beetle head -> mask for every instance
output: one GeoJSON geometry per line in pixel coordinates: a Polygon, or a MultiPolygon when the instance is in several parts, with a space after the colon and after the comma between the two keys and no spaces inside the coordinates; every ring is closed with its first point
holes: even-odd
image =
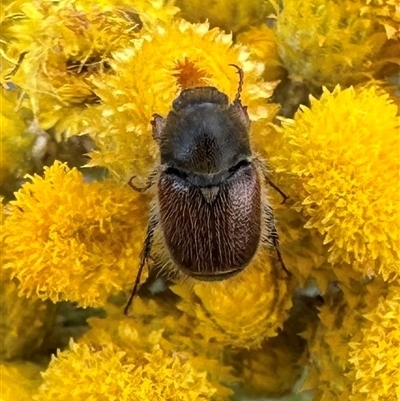
{"type": "Polygon", "coordinates": [[[240,101],[240,95],[235,98],[234,102],[230,104],[227,95],[212,87],[197,87],[182,91],[178,98],[173,102],[172,109],[166,118],[155,114],[153,122],[153,136],[160,146],[161,163],[185,172],[191,172],[201,174],[213,174],[227,170],[242,160],[251,156],[249,137],[249,129],[250,123],[246,107],[243,107],[240,101]]]}

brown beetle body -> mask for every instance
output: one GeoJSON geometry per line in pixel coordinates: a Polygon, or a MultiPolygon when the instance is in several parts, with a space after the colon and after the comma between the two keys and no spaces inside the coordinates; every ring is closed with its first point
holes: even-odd
{"type": "Polygon", "coordinates": [[[164,236],[164,240],[172,260],[183,273],[201,280],[218,280],[227,278],[244,269],[256,253],[261,238],[261,191],[259,178],[256,170],[253,165],[249,164],[243,166],[216,188],[218,192],[212,202],[206,199],[201,189],[189,185],[186,181],[173,178],[169,174],[162,173],[158,185],[160,217],[160,228],[164,236]]]}
{"type": "Polygon", "coordinates": [[[278,239],[273,212],[266,199],[262,178],[280,192],[268,178],[262,164],[251,152],[249,137],[250,122],[246,107],[242,106],[240,96],[243,80],[243,71],[236,66],[240,76],[239,91],[231,104],[227,96],[214,87],[200,87],[184,90],[174,102],[167,118],[155,114],[153,122],[153,136],[160,148],[160,164],[149,178],[147,186],[141,189],[130,184],[133,189],[140,190],[155,188],[155,199],[141,256],[141,262],[133,291],[125,309],[126,314],[139,285],[141,271],[150,256],[154,238],[166,259],[173,262],[173,268],[181,274],[201,280],[224,280],[243,270],[255,256],[260,245],[266,244],[275,248],[279,260],[285,269],[278,247],[278,239]]]}

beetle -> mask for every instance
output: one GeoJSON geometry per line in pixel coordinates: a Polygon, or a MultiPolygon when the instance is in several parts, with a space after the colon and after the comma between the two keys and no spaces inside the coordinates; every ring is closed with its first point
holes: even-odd
{"type": "Polygon", "coordinates": [[[143,192],[153,187],[155,194],[145,239],[140,257],[139,269],[132,292],[124,310],[126,315],[138,289],[141,273],[149,258],[155,237],[167,259],[171,260],[178,272],[198,280],[224,280],[243,271],[255,256],[260,246],[264,244],[274,248],[282,268],[290,275],[283,261],[279,248],[279,240],[273,211],[266,197],[266,184],[270,185],[282,195],[284,203],[288,197],[269,179],[265,164],[252,153],[249,136],[250,122],[246,107],[240,102],[244,76],[241,68],[232,64],[239,74],[239,83],[235,100],[230,104],[228,96],[212,86],[198,87],[183,90],[173,102],[172,107],[166,118],[154,113],[152,123],[153,137],[159,146],[160,162],[148,178],[144,187],[135,187],[130,179],[129,184],[136,191],[143,192]]]}

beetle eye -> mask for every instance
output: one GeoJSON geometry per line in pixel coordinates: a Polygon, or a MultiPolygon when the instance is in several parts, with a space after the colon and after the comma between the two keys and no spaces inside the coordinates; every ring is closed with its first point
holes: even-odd
{"type": "Polygon", "coordinates": [[[229,168],[228,172],[232,174],[239,170],[241,168],[245,166],[247,166],[251,163],[247,160],[241,160],[234,166],[230,168],[229,168]]]}

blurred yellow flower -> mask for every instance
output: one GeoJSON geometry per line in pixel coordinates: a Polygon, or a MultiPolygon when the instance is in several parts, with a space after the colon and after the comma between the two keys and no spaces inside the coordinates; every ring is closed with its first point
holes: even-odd
{"type": "Polygon", "coordinates": [[[388,96],[374,87],[356,90],[352,88],[342,90],[338,87],[331,93],[326,90],[319,101],[313,99],[311,109],[303,107],[295,116],[294,120],[284,120],[283,127],[282,145],[271,160],[277,169],[287,174],[292,186],[290,194],[297,203],[295,207],[301,209],[308,220],[305,227],[309,229],[315,229],[324,236],[324,243],[329,245],[329,263],[340,265],[344,263],[350,264],[354,270],[368,276],[380,273],[386,278],[391,274],[400,274],[400,232],[399,228],[400,216],[400,183],[399,179],[400,157],[399,151],[400,143],[399,131],[400,119],[397,115],[397,107],[388,100],[388,96]]]}
{"type": "Polygon", "coordinates": [[[19,178],[26,173],[29,168],[30,163],[30,151],[35,139],[33,135],[28,132],[27,125],[24,120],[24,116],[16,112],[18,101],[18,93],[15,91],[8,91],[1,88],[0,99],[0,185],[4,185],[5,181],[9,179],[14,179],[19,178]]]}
{"type": "Polygon", "coordinates": [[[262,63],[264,69],[263,72],[260,71],[264,79],[269,81],[281,79],[285,76],[286,72],[284,68],[278,52],[277,38],[275,30],[264,24],[259,27],[254,27],[238,35],[236,40],[249,48],[251,59],[262,63]]]}
{"type": "MultiPolygon", "coordinates": [[[[110,73],[109,61],[113,52],[128,47],[140,34],[141,29],[146,30],[154,23],[159,23],[163,20],[168,21],[178,10],[169,4],[165,6],[163,1],[142,0],[126,1],[105,0],[100,2],[76,0],[44,1],[31,2],[18,0],[5,9],[4,23],[6,28],[4,33],[6,46],[5,52],[7,59],[14,59],[16,63],[20,56],[24,56],[15,74],[8,78],[23,89],[29,96],[32,109],[43,129],[56,128],[58,135],[67,130],[78,134],[80,128],[77,114],[84,113],[88,104],[96,104],[99,100],[90,81],[91,77],[102,72],[110,73]]],[[[3,81],[11,71],[6,69],[2,77],[3,81]]]]}
{"type": "Polygon", "coordinates": [[[382,60],[377,57],[387,38],[384,27],[378,22],[374,12],[367,12],[364,6],[367,2],[363,0],[348,1],[320,0],[303,1],[293,0],[283,0],[283,11],[278,15],[276,28],[279,53],[293,80],[310,82],[314,85],[332,87],[338,84],[347,86],[361,81],[365,81],[382,67],[382,60]]]}
{"type": "Polygon", "coordinates": [[[41,301],[35,296],[33,300],[18,296],[18,288],[15,282],[10,281],[8,272],[0,271],[0,319],[1,323],[0,330],[0,356],[2,360],[9,360],[19,358],[27,358],[39,350],[47,334],[52,330],[55,323],[56,311],[56,305],[48,301],[41,301]]]}
{"type": "MultiPolygon", "coordinates": [[[[382,24],[385,29],[388,39],[400,39],[400,5],[398,0],[364,0],[364,5],[361,10],[362,14],[366,14],[369,13],[375,15],[380,24],[382,24]]],[[[399,53],[397,57],[400,57],[399,53]]]]}
{"type": "Polygon", "coordinates": [[[235,69],[229,66],[230,63],[238,64],[243,68],[245,75],[242,102],[249,107],[249,116],[254,120],[266,118],[277,108],[267,104],[267,98],[271,96],[275,84],[264,82],[258,76],[258,64],[249,59],[249,53],[246,48],[240,45],[233,45],[231,36],[216,29],[209,30],[209,24],[191,24],[180,19],[167,27],[157,26],[150,35],[144,35],[142,39],[135,41],[134,47],[128,48],[116,54],[110,64],[115,74],[100,73],[93,81],[97,85],[96,93],[101,100],[102,104],[89,110],[90,115],[83,118],[86,129],[95,139],[98,149],[91,153],[91,165],[100,165],[106,167],[120,179],[126,181],[133,175],[137,175],[139,179],[148,174],[156,158],[156,145],[152,139],[150,122],[154,113],[166,115],[170,109],[173,101],[178,95],[181,89],[191,86],[211,85],[226,93],[233,99],[238,87],[238,78],[235,69]]]}
{"type": "Polygon", "coordinates": [[[239,32],[253,25],[261,25],[267,17],[274,9],[269,1],[261,0],[249,0],[245,1],[237,0],[221,0],[217,1],[209,0],[204,1],[198,0],[177,0],[176,4],[181,10],[182,17],[192,22],[204,22],[208,20],[212,27],[218,27],[223,29],[227,32],[239,32]]]}
{"type": "Polygon", "coordinates": [[[366,322],[359,328],[360,333],[352,339],[349,345],[350,349],[350,355],[349,362],[353,364],[354,378],[352,385],[352,392],[349,401],[364,401],[367,394],[371,396],[371,400],[389,401],[400,399],[400,355],[398,351],[400,342],[400,287],[398,282],[393,282],[386,293],[377,293],[373,289],[369,292],[363,317],[366,322]]]}
{"type": "Polygon", "coordinates": [[[32,401],[32,398],[42,381],[41,379],[40,372],[43,368],[31,362],[19,361],[13,362],[0,362],[0,373],[1,383],[0,396],[2,401],[32,401]]]}
{"type": "Polygon", "coordinates": [[[399,288],[398,283],[387,284],[378,278],[366,284],[356,283],[351,290],[345,290],[343,295],[339,292],[325,298],[326,304],[320,309],[320,325],[310,342],[310,374],[303,389],[314,389],[315,401],[328,401],[343,400],[360,401],[366,398],[373,400],[381,400],[386,401],[397,400],[400,393],[400,359],[397,350],[400,338],[399,317],[400,309],[399,288]]]}
{"type": "Polygon", "coordinates": [[[259,348],[243,351],[234,358],[235,365],[238,365],[240,370],[240,376],[243,380],[243,386],[246,392],[255,397],[273,397],[277,398],[290,393],[290,392],[301,375],[306,358],[302,357],[304,352],[304,347],[301,343],[301,339],[296,332],[280,332],[277,337],[269,338],[259,348]]]}
{"type": "Polygon", "coordinates": [[[35,293],[43,299],[76,301],[80,306],[101,305],[112,291],[121,290],[134,281],[146,225],[147,203],[144,198],[138,202],[138,196],[128,186],[124,187],[110,180],[99,182],[85,183],[82,174],[76,169],[69,170],[65,165],[57,162],[51,167],[45,169],[44,178],[35,176],[16,193],[16,200],[10,202],[9,215],[4,224],[2,232],[4,244],[4,268],[11,270],[11,275],[20,279],[19,294],[30,296],[35,293]]]}
{"type": "Polygon", "coordinates": [[[291,291],[293,285],[278,264],[272,260],[269,249],[262,247],[254,259],[244,271],[228,280],[217,282],[205,282],[186,279],[180,284],[174,286],[172,290],[183,298],[178,307],[183,311],[196,317],[200,323],[196,330],[206,337],[206,341],[216,341],[221,344],[227,346],[251,348],[259,346],[265,338],[276,336],[278,331],[287,317],[291,305],[291,291]]]}

